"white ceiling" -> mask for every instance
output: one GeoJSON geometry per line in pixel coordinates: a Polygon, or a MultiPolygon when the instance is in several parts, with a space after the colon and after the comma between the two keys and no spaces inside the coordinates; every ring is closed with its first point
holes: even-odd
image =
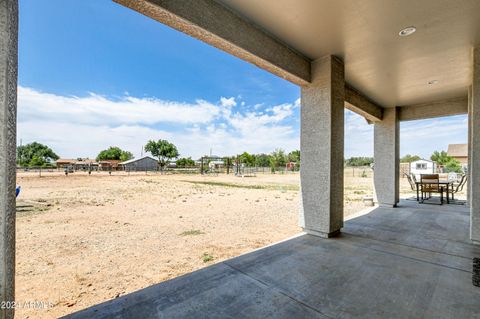
{"type": "Polygon", "coordinates": [[[440,99],[467,95],[467,87],[471,81],[471,47],[480,45],[480,0],[301,0],[217,0],[222,3],[289,46],[312,60],[330,54],[344,58],[347,81],[352,85],[380,104],[387,107],[422,103],[440,99]],[[409,37],[399,37],[398,32],[402,29],[414,25],[418,31],[409,37]],[[434,85],[427,84],[432,80],[438,80],[438,84],[434,85]]]}

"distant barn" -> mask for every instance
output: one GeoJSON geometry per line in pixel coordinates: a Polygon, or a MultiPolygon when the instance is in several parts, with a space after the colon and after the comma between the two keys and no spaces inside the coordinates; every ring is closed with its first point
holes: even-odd
{"type": "Polygon", "coordinates": [[[448,155],[459,161],[464,167],[468,166],[468,144],[449,144],[448,147],[448,152],[447,150],[448,155]]]}
{"type": "Polygon", "coordinates": [[[126,171],[156,171],[158,168],[158,161],[152,157],[146,156],[141,158],[136,159],[132,159],[119,163],[120,166],[126,171]]]}

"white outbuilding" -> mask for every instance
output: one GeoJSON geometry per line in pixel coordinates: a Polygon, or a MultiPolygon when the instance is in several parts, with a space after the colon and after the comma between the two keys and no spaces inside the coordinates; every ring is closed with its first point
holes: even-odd
{"type": "Polygon", "coordinates": [[[436,173],[437,169],[437,165],[436,162],[429,160],[423,159],[421,159],[410,163],[410,173],[413,174],[419,179],[421,174],[432,174],[436,173]]]}

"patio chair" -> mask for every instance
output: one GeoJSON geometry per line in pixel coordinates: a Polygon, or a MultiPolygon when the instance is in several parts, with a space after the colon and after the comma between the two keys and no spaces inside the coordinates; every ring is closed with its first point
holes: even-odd
{"type": "Polygon", "coordinates": [[[458,184],[454,184],[454,188],[451,193],[452,195],[452,200],[455,200],[454,195],[457,193],[462,191],[467,181],[467,175],[463,175],[460,180],[458,184]]]}
{"type": "Polygon", "coordinates": [[[412,190],[412,191],[416,191],[416,184],[411,175],[411,174],[404,173],[404,174],[407,179],[412,190]]]}
{"type": "Polygon", "coordinates": [[[448,172],[448,181],[454,182],[458,182],[458,174],[454,172],[450,172],[449,174],[448,172]]]}
{"type": "MultiPolygon", "coordinates": [[[[412,174],[410,174],[404,173],[405,178],[406,177],[409,184],[413,192],[417,192],[417,186],[415,178],[416,177],[412,174]]],[[[411,196],[413,197],[405,198],[405,200],[407,200],[417,201],[417,196],[411,196]]]]}
{"type": "Polygon", "coordinates": [[[440,205],[443,205],[443,195],[444,189],[439,183],[439,175],[437,174],[422,174],[421,177],[421,199],[420,203],[423,203],[425,199],[430,199],[432,193],[439,193],[440,195],[440,205]],[[428,193],[428,198],[427,196],[428,193]]]}

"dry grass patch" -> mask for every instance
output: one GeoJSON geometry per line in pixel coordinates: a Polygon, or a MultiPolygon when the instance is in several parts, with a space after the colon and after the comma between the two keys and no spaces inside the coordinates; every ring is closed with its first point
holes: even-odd
{"type": "Polygon", "coordinates": [[[193,236],[205,234],[205,233],[199,230],[187,230],[189,231],[185,231],[179,234],[179,236],[193,236]]]}

